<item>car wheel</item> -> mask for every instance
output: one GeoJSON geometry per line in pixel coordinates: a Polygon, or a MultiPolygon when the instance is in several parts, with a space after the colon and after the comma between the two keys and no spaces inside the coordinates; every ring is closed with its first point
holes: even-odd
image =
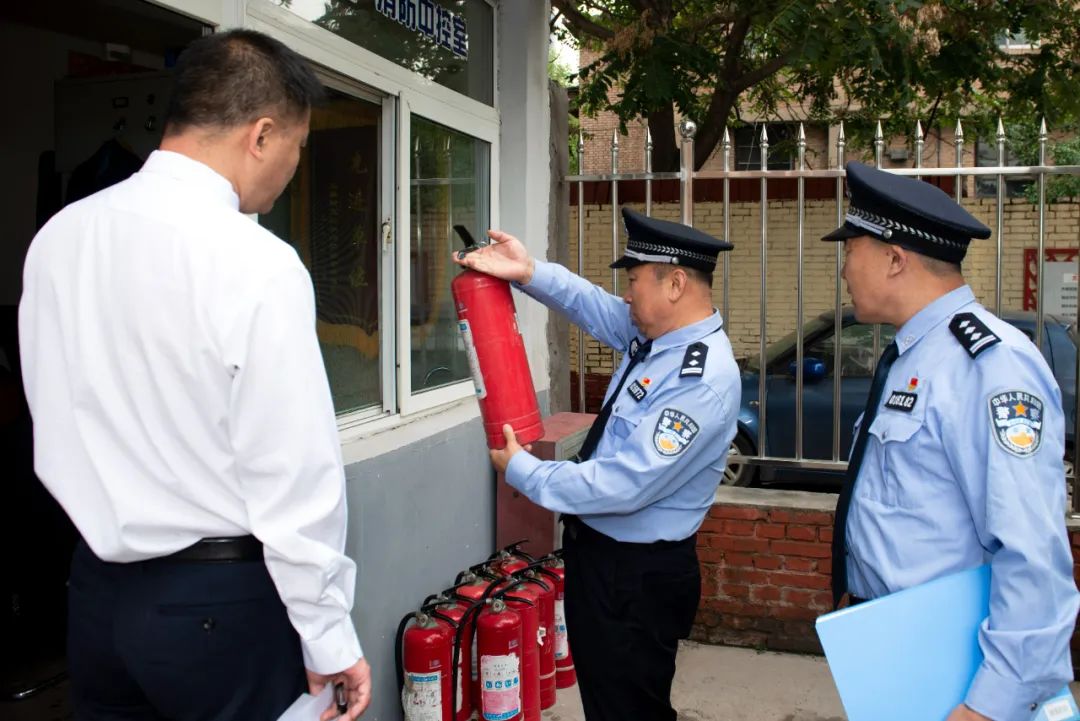
{"type": "MultiPolygon", "coordinates": [[[[744,463],[735,463],[729,462],[725,470],[723,482],[724,485],[745,487],[753,485],[757,478],[757,466],[744,463]]],[[[729,450],[729,454],[739,454],[745,456],[755,455],[755,451],[750,441],[741,433],[737,433],[729,450]]]]}

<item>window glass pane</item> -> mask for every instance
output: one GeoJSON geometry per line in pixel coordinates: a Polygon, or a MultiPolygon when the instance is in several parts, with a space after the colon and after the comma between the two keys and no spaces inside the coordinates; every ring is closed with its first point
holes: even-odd
{"type": "Polygon", "coordinates": [[[329,90],[329,101],[312,111],[310,134],[294,178],[270,214],[260,216],[260,222],[295,248],[312,275],[315,288],[318,336],[330,382],[336,412],[342,413],[382,404],[379,325],[381,288],[379,224],[380,148],[381,106],[329,90]]]}
{"type": "Polygon", "coordinates": [[[311,22],[434,82],[488,105],[493,104],[493,38],[494,24],[492,8],[485,0],[273,0],[279,5],[311,22]]]}
{"type": "MultiPolygon", "coordinates": [[[[734,163],[736,171],[761,170],[761,123],[736,128],[734,135],[734,163]]],[[[772,123],[767,126],[770,149],[767,170],[789,170],[794,168],[794,139],[793,126],[788,124],[772,123]]]]}
{"type": "MultiPolygon", "coordinates": [[[[996,141],[980,137],[976,140],[976,167],[994,167],[998,165],[998,153],[996,141]]],[[[1027,188],[1031,186],[1035,181],[1034,177],[1029,175],[1014,175],[1005,177],[1005,196],[1010,198],[1017,197],[1023,197],[1027,188]]],[[[993,176],[976,176],[975,180],[977,197],[997,197],[997,178],[993,176]]],[[[1011,166],[1020,165],[1019,159],[1011,149],[1006,146],[1005,157],[1005,166],[1011,166]]]]}
{"type": "Polygon", "coordinates": [[[450,284],[459,271],[449,254],[461,244],[451,227],[456,224],[465,225],[476,239],[484,238],[490,221],[488,202],[490,187],[489,173],[490,145],[413,114],[411,127],[412,145],[410,239],[410,273],[411,381],[414,394],[470,378],[468,363],[458,331],[450,284]]]}
{"type": "MultiPolygon", "coordinates": [[[[874,326],[869,324],[846,325],[841,332],[841,351],[842,355],[841,376],[845,378],[864,377],[872,377],[876,360],[873,350],[873,340],[874,326]]],[[[832,373],[835,362],[834,349],[834,337],[831,333],[820,338],[804,349],[804,357],[813,357],[824,361],[828,375],[832,373]]],[[[882,324],[880,334],[880,351],[884,351],[885,347],[892,342],[895,335],[895,328],[888,324],[882,324]]]]}

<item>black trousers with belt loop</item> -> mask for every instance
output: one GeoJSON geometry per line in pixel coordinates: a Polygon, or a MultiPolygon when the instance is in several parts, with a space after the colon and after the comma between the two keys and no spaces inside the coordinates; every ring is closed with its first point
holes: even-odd
{"type": "Polygon", "coordinates": [[[229,562],[168,558],[132,563],[109,563],[98,559],[82,541],[74,552],[69,587],[68,659],[75,717],[78,721],[274,721],[307,687],[299,641],[262,558],[229,562]]]}
{"type": "Polygon", "coordinates": [[[620,542],[594,530],[572,517],[566,516],[563,542],[566,577],[565,594],[568,636],[587,721],[674,721],[677,715],[669,700],[679,639],[688,638],[700,599],[701,581],[694,535],[681,541],[646,544],[620,542]]]}

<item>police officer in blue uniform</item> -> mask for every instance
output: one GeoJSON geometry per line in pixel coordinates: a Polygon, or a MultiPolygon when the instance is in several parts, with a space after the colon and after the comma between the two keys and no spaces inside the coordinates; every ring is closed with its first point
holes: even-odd
{"type": "Polygon", "coordinates": [[[733,246],[684,225],[653,219],[626,208],[622,211],[627,237],[625,254],[610,267],[627,269],[628,285],[621,299],[558,265],[531,259],[521,243],[508,234],[490,231],[494,244],[458,259],[460,264],[516,282],[517,288],[564,315],[596,339],[625,353],[608,389],[603,408],[588,433],[577,461],[540,461],[522,448],[507,425],[507,447],[490,454],[510,485],[541,506],[563,514],[567,626],[587,721],[636,719],[675,721],[670,696],[678,639],[688,637],[700,597],[700,576],[694,537],[714,499],[734,434],[740,401],[739,373],[719,314],[712,305],[711,283],[718,253],[733,246]]]}
{"type": "Polygon", "coordinates": [[[1038,348],[1020,331],[980,306],[959,269],[971,238],[988,239],[990,231],[940,190],[919,180],[893,175],[856,162],[846,165],[850,204],[844,225],[823,238],[845,243],[844,275],[859,322],[892,324],[899,330],[879,362],[866,411],[856,425],[855,442],[837,509],[833,553],[834,598],[839,604],[846,591],[854,604],[986,563],[991,565],[990,615],[978,631],[984,659],[964,699],[947,720],[1029,721],[1037,704],[1056,694],[1073,677],[1068,646],[1077,615],[1078,599],[1065,527],[1064,424],[1060,389],[1038,348]]]}

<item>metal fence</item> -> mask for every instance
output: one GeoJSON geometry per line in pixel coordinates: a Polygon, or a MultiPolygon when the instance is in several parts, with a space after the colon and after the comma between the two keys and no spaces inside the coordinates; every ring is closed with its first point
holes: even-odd
{"type": "MultiPolygon", "coordinates": [[[[848,464],[841,457],[841,361],[843,244],[835,244],[835,279],[832,450],[831,461],[803,457],[804,337],[804,214],[806,205],[805,184],[807,179],[835,179],[836,226],[845,222],[844,168],[812,169],[806,168],[806,137],[802,122],[798,125],[794,170],[768,170],[769,140],[765,127],[760,132],[760,170],[732,170],[732,146],[730,133],[725,129],[720,149],[720,170],[693,170],[695,123],[684,119],[680,124],[680,169],[676,172],[652,172],[652,136],[646,133],[643,172],[619,172],[619,136],[614,134],[610,144],[611,171],[607,173],[570,175],[565,178],[577,192],[577,272],[585,275],[585,182],[610,183],[612,260],[620,256],[619,187],[624,182],[644,182],[645,214],[653,215],[653,182],[668,180],[679,182],[680,222],[694,225],[694,184],[696,180],[722,180],[723,236],[731,237],[731,181],[756,179],[760,184],[760,330],[758,406],[758,437],[767,438],[767,351],[766,312],[768,296],[768,188],[771,180],[794,179],[797,185],[796,274],[795,451],[790,457],[771,454],[763,441],[756,456],[730,455],[730,462],[772,467],[814,470],[844,470],[848,464]]],[[[1045,320],[1044,297],[1046,250],[1046,185],[1048,176],[1063,175],[1080,176],[1080,166],[1047,166],[1048,134],[1045,121],[1041,122],[1038,138],[1038,166],[1006,166],[1006,135],[1000,119],[996,131],[997,166],[964,167],[964,134],[958,120],[954,137],[955,167],[923,167],[925,137],[920,123],[916,124],[914,139],[914,167],[887,171],[913,177],[951,177],[955,179],[955,200],[962,204],[966,177],[996,179],[996,244],[994,312],[1002,314],[1002,257],[1005,232],[1004,212],[1007,178],[1034,178],[1037,191],[1038,237],[1035,343],[1042,347],[1045,320]]],[[[730,308],[731,268],[727,253],[722,254],[722,315],[727,325],[730,308]]],[[[578,408],[585,408],[585,336],[578,333],[578,408]]],[[[880,168],[886,143],[879,121],[873,142],[874,163],[880,168]]],[[[835,146],[838,167],[844,163],[846,144],[844,128],[841,122],[835,146]]],[[[1080,514],[1080,493],[1072,473],[1072,512],[1080,514]]],[[[873,341],[874,363],[880,355],[880,326],[874,326],[873,341]]],[[[578,135],[578,157],[585,162],[584,136],[578,135]]],[[[611,291],[618,295],[618,270],[612,270],[611,291]]],[[[1080,402],[1077,403],[1073,440],[1080,429],[1080,402]]],[[[1080,353],[1077,353],[1077,382],[1080,386],[1080,353]]],[[[618,365],[618,350],[613,350],[614,367],[618,365]]]]}

